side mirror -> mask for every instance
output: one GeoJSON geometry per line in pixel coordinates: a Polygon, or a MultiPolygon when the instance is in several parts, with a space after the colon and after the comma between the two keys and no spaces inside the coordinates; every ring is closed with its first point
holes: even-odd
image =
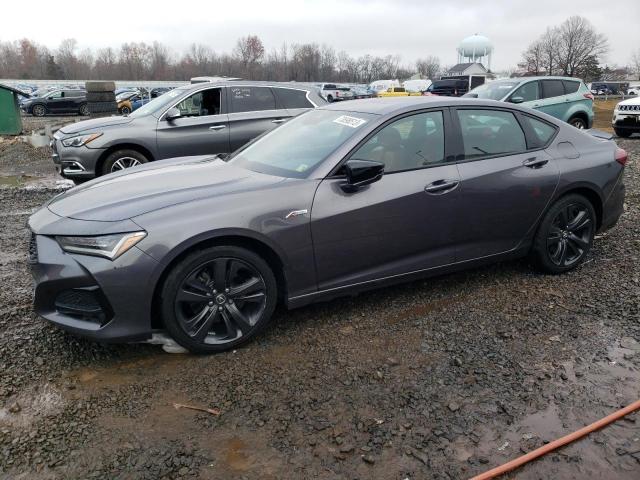
{"type": "Polygon", "coordinates": [[[181,117],[181,113],[179,109],[175,107],[173,107],[166,112],[165,116],[165,120],[170,121],[181,117]]]}
{"type": "Polygon", "coordinates": [[[351,159],[344,165],[347,182],[344,186],[346,191],[354,191],[362,187],[373,183],[381,179],[384,173],[384,164],[376,161],[366,160],[351,159]]]}
{"type": "Polygon", "coordinates": [[[514,96],[516,97],[511,97],[510,102],[516,104],[522,103],[524,102],[524,98],[519,96],[514,96]]]}

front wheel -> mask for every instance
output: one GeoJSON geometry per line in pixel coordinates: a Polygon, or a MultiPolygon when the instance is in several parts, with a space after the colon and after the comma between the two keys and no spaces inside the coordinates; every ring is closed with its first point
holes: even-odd
{"type": "Polygon", "coordinates": [[[47,111],[45,106],[43,105],[37,104],[39,105],[34,105],[32,108],[32,114],[37,117],[42,117],[46,115],[47,111]]]}
{"type": "Polygon", "coordinates": [[[596,218],[595,211],[589,200],[580,195],[572,194],[561,198],[553,204],[543,218],[535,237],[532,252],[533,261],[543,272],[555,274],[566,272],[576,267],[584,260],[592,245],[596,227],[596,218]]]}
{"type": "Polygon", "coordinates": [[[129,168],[141,165],[148,162],[148,159],[141,153],[135,150],[124,149],[122,150],[118,150],[110,154],[105,160],[102,166],[102,175],[120,171],[129,168]]]}
{"type": "Polygon", "coordinates": [[[86,104],[82,104],[79,108],[79,114],[83,116],[88,116],[90,115],[90,111],[88,105],[86,104]]]}
{"type": "Polygon", "coordinates": [[[120,113],[123,115],[128,115],[131,113],[131,109],[127,106],[125,105],[120,108],[120,113]]]}
{"type": "Polygon", "coordinates": [[[578,117],[574,117],[570,119],[568,123],[574,127],[580,129],[586,129],[587,125],[586,121],[582,118],[578,117]]]}
{"type": "Polygon", "coordinates": [[[614,129],[616,136],[620,137],[621,138],[629,138],[634,132],[630,130],[622,129],[614,129]]]}
{"type": "Polygon", "coordinates": [[[277,286],[274,274],[267,263],[252,251],[237,246],[215,246],[190,254],[175,266],[168,275],[161,293],[161,316],[167,331],[183,347],[194,353],[214,353],[234,348],[246,342],[266,326],[274,311],[277,299],[277,286]]]}

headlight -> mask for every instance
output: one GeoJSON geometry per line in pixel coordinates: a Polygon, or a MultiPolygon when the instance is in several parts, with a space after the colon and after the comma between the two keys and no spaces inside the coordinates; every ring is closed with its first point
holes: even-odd
{"type": "Polygon", "coordinates": [[[141,232],[124,233],[100,236],[57,236],[56,239],[63,250],[72,253],[77,253],[104,257],[113,260],[117,258],[130,249],[146,236],[146,232],[140,231],[141,232]]]}
{"type": "Polygon", "coordinates": [[[94,140],[102,135],[102,133],[94,133],[92,134],[87,134],[70,137],[66,138],[62,140],[62,144],[66,147],[77,147],[85,145],[90,142],[94,140]]]}

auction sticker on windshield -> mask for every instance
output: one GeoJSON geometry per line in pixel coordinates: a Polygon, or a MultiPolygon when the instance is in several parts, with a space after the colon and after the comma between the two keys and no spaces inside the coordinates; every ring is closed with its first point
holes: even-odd
{"type": "Polygon", "coordinates": [[[343,115],[332,121],[336,123],[353,128],[356,128],[366,123],[366,120],[346,115],[343,115]]]}

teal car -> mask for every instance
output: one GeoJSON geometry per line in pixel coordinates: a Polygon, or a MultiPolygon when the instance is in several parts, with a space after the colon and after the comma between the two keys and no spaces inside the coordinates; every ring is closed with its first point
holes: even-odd
{"type": "Polygon", "coordinates": [[[544,77],[531,77],[491,81],[475,88],[463,96],[484,99],[490,99],[518,104],[541,111],[564,121],[580,129],[588,129],[592,127],[594,115],[593,110],[593,95],[586,85],[579,78],[546,76],[544,77]]]}

